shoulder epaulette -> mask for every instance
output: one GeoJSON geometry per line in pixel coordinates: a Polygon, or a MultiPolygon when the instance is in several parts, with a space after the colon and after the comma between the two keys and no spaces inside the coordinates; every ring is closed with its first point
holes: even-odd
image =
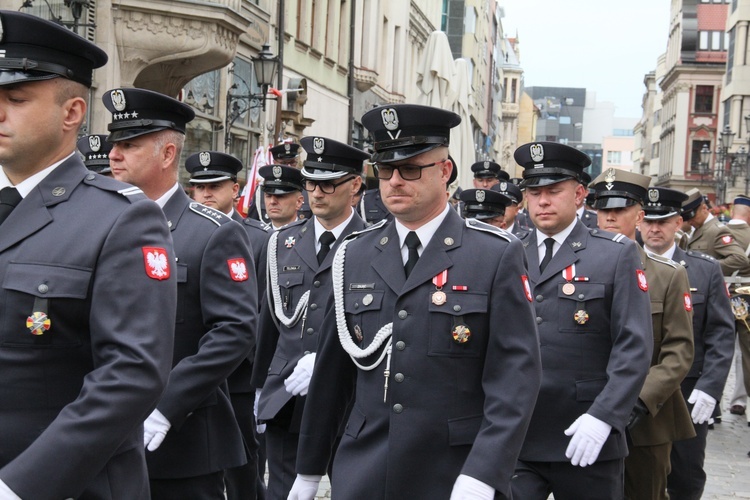
{"type": "Polygon", "coordinates": [[[504,230],[495,226],[490,225],[475,219],[466,219],[465,221],[466,227],[477,230],[493,234],[502,238],[510,242],[516,237],[504,230]]]}
{"type": "Polygon", "coordinates": [[[620,233],[614,233],[602,230],[597,228],[598,229],[592,229],[588,232],[593,236],[609,240],[622,244],[629,240],[626,236],[620,233]]]}
{"type": "Polygon", "coordinates": [[[711,256],[701,252],[693,250],[687,250],[686,253],[687,255],[698,258],[701,258],[708,261],[715,262],[719,262],[715,258],[711,256]]]}
{"type": "Polygon", "coordinates": [[[127,199],[132,202],[147,198],[140,188],[123,183],[112,178],[91,172],[86,175],[84,179],[85,184],[99,188],[106,191],[117,193],[123,196],[127,199]]]}
{"type": "Polygon", "coordinates": [[[264,232],[268,232],[272,229],[270,224],[266,224],[262,222],[252,218],[248,217],[248,218],[243,219],[243,224],[260,230],[264,232]]]}
{"type": "Polygon", "coordinates": [[[306,223],[306,222],[311,219],[298,219],[294,221],[287,224],[280,228],[279,227],[279,231],[288,229],[306,223]]]}
{"type": "Polygon", "coordinates": [[[227,222],[233,220],[221,212],[209,207],[196,202],[189,203],[189,209],[193,212],[213,222],[218,226],[220,226],[227,222]]]}
{"type": "Polygon", "coordinates": [[[384,219],[380,221],[359,231],[355,231],[346,236],[344,239],[345,240],[355,239],[361,235],[380,228],[384,226],[388,221],[384,219]]]}
{"type": "Polygon", "coordinates": [[[678,268],[678,263],[672,260],[662,256],[654,254],[650,252],[646,252],[647,257],[654,261],[669,265],[670,266],[674,268],[678,268]]]}

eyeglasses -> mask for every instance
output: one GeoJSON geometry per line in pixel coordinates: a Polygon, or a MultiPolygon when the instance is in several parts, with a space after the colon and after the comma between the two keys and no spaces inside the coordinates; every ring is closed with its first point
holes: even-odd
{"type": "Polygon", "coordinates": [[[320,189],[322,193],[327,194],[333,194],[338,186],[342,185],[355,179],[355,177],[350,177],[339,182],[325,181],[303,180],[303,187],[305,191],[311,192],[315,191],[316,187],[320,189]]]}
{"type": "Polygon", "coordinates": [[[376,177],[380,180],[388,180],[392,178],[394,170],[398,170],[400,177],[404,180],[410,181],[420,179],[422,174],[422,170],[440,164],[445,163],[447,159],[441,161],[435,162],[425,165],[403,164],[398,166],[382,164],[375,164],[374,166],[376,177]]]}

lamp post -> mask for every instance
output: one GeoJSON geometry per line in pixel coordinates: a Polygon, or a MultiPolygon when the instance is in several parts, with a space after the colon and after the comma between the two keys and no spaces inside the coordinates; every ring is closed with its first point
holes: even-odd
{"type": "Polygon", "coordinates": [[[229,152],[231,144],[231,128],[237,119],[250,109],[260,107],[264,113],[266,108],[265,102],[269,99],[276,99],[265,97],[273,81],[279,60],[271,53],[269,44],[265,43],[257,57],[251,58],[256,79],[261,91],[259,94],[253,94],[250,86],[230,68],[230,73],[242,82],[250,93],[244,94],[235,94],[231,91],[237,89],[237,84],[233,83],[228,89],[226,103],[225,130],[225,152],[229,152]]]}

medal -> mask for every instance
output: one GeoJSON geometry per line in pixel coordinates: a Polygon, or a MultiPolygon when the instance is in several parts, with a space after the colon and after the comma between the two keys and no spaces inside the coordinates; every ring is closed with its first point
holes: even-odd
{"type": "Polygon", "coordinates": [[[445,304],[447,297],[445,293],[440,290],[436,291],[432,294],[432,303],[439,306],[445,304]]]}
{"type": "Polygon", "coordinates": [[[588,314],[585,310],[581,309],[576,312],[574,316],[574,320],[575,320],[577,324],[582,325],[586,324],[589,319],[589,315],[588,314]]]}
{"type": "Polygon", "coordinates": [[[363,334],[361,329],[359,325],[357,323],[354,327],[354,333],[356,338],[358,342],[362,342],[363,338],[363,334]]]}
{"type": "Polygon", "coordinates": [[[575,291],[575,286],[571,283],[565,283],[562,288],[562,292],[566,295],[572,295],[575,291]]]}
{"type": "Polygon", "coordinates": [[[33,335],[42,335],[46,331],[50,329],[51,325],[51,321],[45,312],[34,312],[26,319],[26,325],[27,327],[33,335]]]}
{"type": "Polygon", "coordinates": [[[575,277],[575,264],[571,264],[562,271],[562,275],[566,282],[562,287],[562,291],[566,296],[572,295],[575,291],[575,286],[571,283],[575,277]]]}
{"type": "Polygon", "coordinates": [[[443,285],[447,282],[448,269],[446,269],[434,277],[432,281],[436,287],[436,291],[432,294],[431,299],[432,303],[439,306],[445,304],[447,300],[447,296],[442,290],[443,285]]]}
{"type": "Polygon", "coordinates": [[[463,324],[458,324],[453,327],[452,331],[452,335],[455,342],[461,344],[465,343],[469,341],[471,337],[471,332],[468,326],[463,324]]]}

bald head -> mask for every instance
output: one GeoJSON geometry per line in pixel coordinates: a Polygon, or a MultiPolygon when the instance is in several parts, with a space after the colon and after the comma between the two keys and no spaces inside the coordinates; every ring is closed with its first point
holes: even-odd
{"type": "Polygon", "coordinates": [[[750,206],[745,205],[737,203],[735,203],[732,208],[731,215],[733,219],[739,219],[744,221],[750,224],[750,206]]]}

